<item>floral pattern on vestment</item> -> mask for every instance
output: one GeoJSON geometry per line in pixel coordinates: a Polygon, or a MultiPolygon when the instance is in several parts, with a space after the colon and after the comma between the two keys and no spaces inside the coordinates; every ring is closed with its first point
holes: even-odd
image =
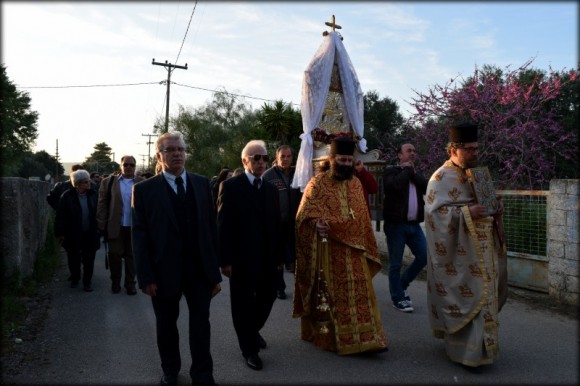
{"type": "Polygon", "coordinates": [[[355,177],[346,181],[338,181],[331,177],[328,171],[312,178],[305,189],[296,220],[296,260],[295,287],[293,305],[293,317],[302,317],[302,338],[324,349],[344,354],[375,350],[387,347],[387,341],[383,329],[372,280],[381,269],[380,256],[360,181],[355,177]],[[327,283],[331,304],[331,321],[328,334],[321,334],[317,328],[315,312],[318,287],[318,269],[323,268],[324,277],[327,283]],[[316,231],[315,224],[317,219],[325,219],[330,227],[328,242],[323,244],[316,231]],[[354,217],[349,213],[351,209],[354,213],[354,217]]]}

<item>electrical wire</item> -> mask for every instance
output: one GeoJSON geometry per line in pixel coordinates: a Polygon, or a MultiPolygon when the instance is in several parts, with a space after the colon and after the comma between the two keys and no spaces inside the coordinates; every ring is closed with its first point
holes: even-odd
{"type": "Polygon", "coordinates": [[[177,64],[179,58],[182,51],[183,46],[187,36],[191,23],[192,19],[194,15],[197,4],[197,0],[196,0],[190,18],[184,37],[182,41],[181,46],[178,53],[176,60],[175,58],[175,63],[177,64]]]}
{"type": "Polygon", "coordinates": [[[81,88],[104,87],[116,87],[129,86],[148,85],[155,84],[159,84],[162,82],[141,82],[137,83],[113,84],[106,84],[84,85],[78,85],[56,86],[17,86],[18,88],[25,89],[50,89],[73,88],[81,88]]]}
{"type": "MultiPolygon", "coordinates": [[[[17,88],[22,89],[55,89],[78,88],[110,87],[137,86],[141,85],[166,84],[166,79],[158,82],[143,82],[137,83],[115,84],[107,84],[85,85],[52,86],[17,86],[17,88]]],[[[254,97],[248,95],[232,93],[227,91],[211,89],[183,84],[171,81],[171,83],[179,86],[206,91],[214,93],[223,93],[229,95],[251,99],[264,101],[269,102],[275,102],[275,100],[268,99],[264,98],[254,97]]],[[[166,94],[163,101],[163,106],[162,111],[164,107],[165,109],[166,94]]],[[[298,106],[300,104],[292,103],[294,105],[298,106]]]]}

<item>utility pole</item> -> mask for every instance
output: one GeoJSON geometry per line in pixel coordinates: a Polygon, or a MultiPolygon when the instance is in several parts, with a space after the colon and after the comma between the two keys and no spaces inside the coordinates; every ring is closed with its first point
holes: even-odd
{"type": "Polygon", "coordinates": [[[141,157],[142,157],[142,166],[141,171],[144,172],[145,158],[148,155],[142,154],[138,155],[141,157]]]}
{"type": "Polygon", "coordinates": [[[55,158],[57,162],[56,163],[55,178],[55,182],[58,181],[59,173],[59,158],[58,143],[58,139],[56,139],[56,153],[55,158]]]}
{"type": "Polygon", "coordinates": [[[147,136],[148,138],[147,145],[148,143],[148,157],[147,170],[150,171],[150,147],[153,142],[151,141],[151,137],[153,136],[157,136],[157,134],[142,134],[142,136],[147,136]]]}
{"type": "Polygon", "coordinates": [[[169,111],[170,91],[170,83],[172,69],[175,68],[183,69],[187,70],[187,63],[183,66],[175,65],[167,62],[166,59],[165,63],[155,62],[155,60],[153,57],[152,64],[157,65],[163,66],[167,69],[168,73],[167,81],[166,104],[165,130],[165,132],[168,132],[168,123],[169,111]]]}

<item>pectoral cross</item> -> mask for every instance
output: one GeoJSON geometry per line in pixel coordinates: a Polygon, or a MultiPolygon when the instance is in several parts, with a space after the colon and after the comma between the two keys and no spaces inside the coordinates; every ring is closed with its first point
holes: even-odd
{"type": "Polygon", "coordinates": [[[355,220],[355,217],[354,212],[352,208],[349,208],[349,213],[353,220],[354,218],[355,220]]]}

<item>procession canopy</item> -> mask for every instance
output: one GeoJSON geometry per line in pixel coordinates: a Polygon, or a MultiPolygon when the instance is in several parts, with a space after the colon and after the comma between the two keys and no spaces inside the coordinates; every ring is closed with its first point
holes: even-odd
{"type": "Polygon", "coordinates": [[[297,160],[296,171],[291,187],[300,188],[302,192],[313,175],[313,157],[315,153],[325,152],[332,138],[339,136],[349,136],[357,142],[358,150],[362,153],[366,152],[366,141],[363,137],[364,133],[364,111],[363,94],[357,75],[342,41],[342,36],[335,30],[343,28],[336,24],[334,14],[331,22],[324,23],[333,30],[323,32],[323,41],[305,71],[303,81],[302,90],[301,111],[303,127],[303,133],[300,137],[301,145],[297,160]]]}

